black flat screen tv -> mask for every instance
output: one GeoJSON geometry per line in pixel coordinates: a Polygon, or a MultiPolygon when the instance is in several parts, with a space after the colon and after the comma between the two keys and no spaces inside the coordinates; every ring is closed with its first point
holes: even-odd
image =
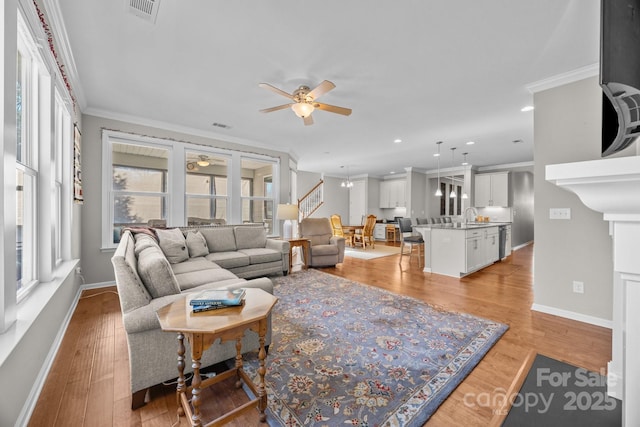
{"type": "Polygon", "coordinates": [[[600,82],[603,92],[602,127],[602,156],[605,157],[620,151],[628,147],[640,137],[640,0],[601,0],[600,82]]]}

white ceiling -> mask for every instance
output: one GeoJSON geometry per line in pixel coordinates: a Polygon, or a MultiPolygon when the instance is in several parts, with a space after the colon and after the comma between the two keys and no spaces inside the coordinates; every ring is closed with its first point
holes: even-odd
{"type": "Polygon", "coordinates": [[[73,89],[83,112],[196,132],[227,140],[289,152],[298,160],[298,169],[344,176],[347,164],[351,175],[367,174],[378,176],[402,172],[407,167],[430,170],[436,169],[436,141],[443,140],[441,167],[451,166],[451,147],[457,147],[455,164],[468,152],[468,161],[477,167],[533,161],[533,112],[521,113],[520,108],[533,103],[527,85],[597,64],[599,57],[599,0],[330,0],[326,1],[290,0],[251,1],[243,0],[161,0],[155,25],[129,13],[126,0],[57,0],[74,61],[66,66],[73,76],[79,76],[73,89]],[[258,110],[286,103],[287,99],[257,86],[263,81],[291,93],[302,83],[313,88],[325,78],[337,86],[318,101],[353,109],[350,117],[315,110],[313,126],[306,126],[289,108],[263,115],[258,110]],[[216,128],[212,123],[226,124],[228,129],[216,128]],[[477,144],[465,146],[469,139],[477,144]]]}

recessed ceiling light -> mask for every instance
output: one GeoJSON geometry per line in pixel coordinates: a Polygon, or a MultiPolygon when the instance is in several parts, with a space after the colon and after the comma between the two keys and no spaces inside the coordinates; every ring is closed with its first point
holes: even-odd
{"type": "Polygon", "coordinates": [[[522,112],[526,112],[534,110],[534,107],[532,106],[526,106],[521,109],[522,112]]]}
{"type": "Polygon", "coordinates": [[[390,174],[395,174],[395,171],[390,171],[390,174]]]}
{"type": "Polygon", "coordinates": [[[397,144],[397,143],[401,143],[402,141],[402,140],[398,138],[393,141],[393,142],[397,144]]]}
{"type": "Polygon", "coordinates": [[[465,145],[472,145],[476,143],[473,141],[469,141],[465,143],[467,144],[465,145]]]}

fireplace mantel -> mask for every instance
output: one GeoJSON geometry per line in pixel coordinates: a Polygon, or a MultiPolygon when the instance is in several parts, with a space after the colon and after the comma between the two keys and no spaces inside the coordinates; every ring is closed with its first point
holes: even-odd
{"type": "Polygon", "coordinates": [[[546,180],[551,182],[576,194],[587,207],[604,214],[604,219],[609,221],[622,220],[640,221],[640,156],[631,156],[562,164],[546,165],[546,180]]]}
{"type": "Polygon", "coordinates": [[[610,222],[610,230],[613,240],[613,302],[612,359],[608,367],[608,392],[613,396],[623,400],[623,426],[640,426],[640,377],[640,365],[636,362],[640,349],[640,266],[640,156],[630,156],[571,163],[550,165],[546,165],[546,179],[558,186],[576,194],[587,207],[603,214],[603,219],[610,222]]]}

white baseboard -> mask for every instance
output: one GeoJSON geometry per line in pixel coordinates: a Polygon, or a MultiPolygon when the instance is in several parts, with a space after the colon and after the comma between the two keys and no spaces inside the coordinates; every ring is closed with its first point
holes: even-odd
{"type": "Polygon", "coordinates": [[[46,380],[66,332],[71,319],[74,313],[81,296],[83,290],[100,288],[114,286],[116,282],[103,282],[92,284],[84,284],[79,287],[74,299],[54,340],[29,394],[27,399],[16,422],[15,426],[27,426],[46,380]]]}
{"type": "Polygon", "coordinates": [[[614,328],[612,321],[566,310],[534,303],[531,307],[531,310],[553,315],[585,323],[610,329],[614,328]]]}
{"type": "Polygon", "coordinates": [[[534,243],[534,241],[531,241],[527,242],[512,248],[512,251],[518,250],[524,247],[534,243]]]}

